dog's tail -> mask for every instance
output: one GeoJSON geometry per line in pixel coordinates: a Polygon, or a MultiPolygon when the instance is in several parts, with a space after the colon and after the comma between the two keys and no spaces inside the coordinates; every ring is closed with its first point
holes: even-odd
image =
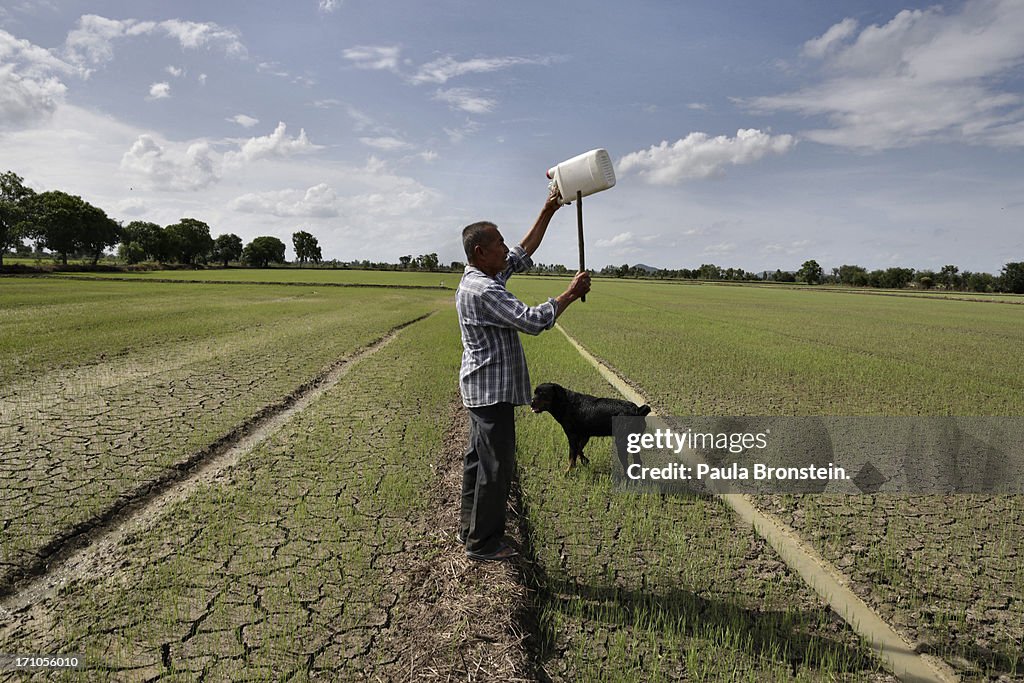
{"type": "Polygon", "coordinates": [[[651,411],[650,405],[644,405],[639,407],[636,413],[640,416],[644,416],[648,415],[651,411]]]}

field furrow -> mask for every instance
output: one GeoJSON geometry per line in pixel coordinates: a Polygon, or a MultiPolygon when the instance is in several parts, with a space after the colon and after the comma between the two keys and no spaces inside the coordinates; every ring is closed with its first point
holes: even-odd
{"type": "MultiPolygon", "coordinates": [[[[282,298],[280,289],[268,288],[240,293],[231,309],[223,307],[223,292],[180,285],[151,285],[139,291],[133,283],[86,283],[82,298],[106,299],[114,288],[121,298],[119,306],[98,312],[71,303],[36,343],[52,356],[53,363],[35,368],[32,355],[20,355],[22,371],[5,382],[0,399],[0,464],[5,485],[0,493],[0,518],[7,522],[0,543],[0,593],[9,590],[16,579],[37,569],[60,541],[145,490],[152,483],[174,475],[240,426],[245,425],[335,363],[400,324],[431,311],[439,305],[438,293],[386,298],[359,290],[333,290],[282,298]],[[169,340],[165,321],[147,326],[148,308],[160,305],[167,296],[171,305],[191,307],[169,340]],[[143,318],[124,335],[133,340],[122,349],[110,348],[101,341],[127,316],[143,318]],[[189,321],[193,318],[221,319],[212,332],[189,321]],[[70,334],[82,339],[81,346],[68,343],[70,334]]],[[[24,330],[5,332],[4,356],[18,355],[24,330]]],[[[42,291],[52,290],[52,283],[32,281],[42,291]]],[[[26,319],[21,326],[41,326],[38,320],[26,319]]]]}
{"type": "Polygon", "coordinates": [[[407,571],[451,553],[451,542],[441,544],[421,522],[434,476],[433,468],[450,425],[459,352],[451,310],[408,327],[374,355],[357,362],[338,383],[210,485],[197,490],[147,527],[126,536],[109,561],[109,572],[84,574],[44,600],[17,614],[5,625],[0,641],[3,651],[79,652],[85,654],[86,671],[68,673],[66,678],[141,680],[159,676],[221,680],[276,680],[292,677],[320,680],[365,680],[394,677],[417,633],[409,633],[408,618],[422,596],[423,586],[407,571]]]}

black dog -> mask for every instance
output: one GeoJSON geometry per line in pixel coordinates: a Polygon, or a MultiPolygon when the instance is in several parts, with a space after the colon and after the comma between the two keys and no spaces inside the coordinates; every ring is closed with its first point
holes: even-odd
{"type": "Polygon", "coordinates": [[[562,427],[568,439],[569,445],[569,464],[566,471],[573,470],[578,457],[586,464],[590,463],[582,451],[592,436],[613,436],[613,418],[617,416],[646,416],[651,410],[648,405],[638,406],[628,401],[618,399],[600,398],[572,391],[554,383],[545,383],[537,386],[531,404],[531,409],[537,414],[548,410],[562,427]]]}

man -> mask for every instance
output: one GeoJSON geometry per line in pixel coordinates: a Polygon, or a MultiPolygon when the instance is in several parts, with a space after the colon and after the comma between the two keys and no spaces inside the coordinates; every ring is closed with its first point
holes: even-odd
{"type": "Polygon", "coordinates": [[[590,291],[590,275],[579,271],[565,292],[534,307],[526,306],[504,287],[513,273],[524,271],[532,266],[531,256],[540,245],[552,216],[562,204],[556,192],[552,191],[535,223],[517,247],[510,251],[497,227],[491,222],[474,223],[463,229],[463,243],[468,263],[456,294],[456,302],[464,350],[460,374],[460,384],[463,401],[470,414],[469,446],[465,455],[459,538],[465,545],[467,556],[476,560],[505,560],[517,553],[504,542],[506,506],[515,464],[515,439],[514,406],[529,403],[531,388],[525,357],[517,332],[535,335],[552,327],[557,317],[574,301],[590,291]]]}

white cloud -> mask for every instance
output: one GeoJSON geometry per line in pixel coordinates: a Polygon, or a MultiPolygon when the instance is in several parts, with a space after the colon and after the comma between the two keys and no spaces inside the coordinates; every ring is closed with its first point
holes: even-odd
{"type": "Polygon", "coordinates": [[[626,232],[620,233],[608,239],[599,239],[595,241],[595,245],[602,248],[619,247],[630,245],[634,242],[634,237],[633,232],[626,232]]]}
{"type": "Polygon", "coordinates": [[[136,198],[131,198],[118,201],[114,205],[112,215],[116,216],[121,215],[133,216],[133,217],[145,215],[149,210],[144,201],[136,198]]]}
{"type": "Polygon", "coordinates": [[[310,106],[321,109],[329,109],[338,106],[342,104],[341,100],[334,98],[326,98],[313,101],[310,106]]]}
{"type": "MultiPolygon", "coordinates": [[[[139,217],[164,225],[189,215],[207,222],[215,234],[234,232],[247,241],[260,234],[280,235],[286,240],[296,228],[296,214],[304,214],[302,225],[318,236],[326,258],[393,260],[400,254],[439,252],[447,259],[458,258],[457,240],[451,241],[451,226],[471,222],[453,214],[450,202],[441,202],[442,193],[392,169],[406,159],[386,163],[349,164],[339,159],[306,154],[267,157],[250,164],[239,155],[250,134],[234,139],[169,139],[156,132],[121,122],[108,114],[95,113],[67,103],[59,105],[51,118],[36,125],[3,132],[0,158],[38,191],[58,189],[73,193],[106,210],[112,217],[131,221],[139,217]],[[268,212],[249,197],[250,213],[229,208],[233,200],[248,193],[268,201],[268,212]],[[225,157],[230,151],[239,156],[235,165],[226,164],[225,157]],[[366,240],[368,234],[387,235],[385,240],[366,240]]],[[[287,140],[298,139],[298,129],[288,128],[287,140]]]]}
{"type": "Polygon", "coordinates": [[[803,54],[809,57],[820,59],[853,33],[857,27],[857,21],[852,18],[847,18],[828,29],[822,36],[807,41],[803,47],[803,54]]]}
{"type": "Polygon", "coordinates": [[[18,65],[19,71],[30,76],[50,75],[52,72],[73,73],[77,70],[66,62],[57,57],[51,52],[24,39],[20,39],[5,31],[0,28],[0,62],[18,65]]]}
{"type": "Polygon", "coordinates": [[[326,13],[331,13],[340,8],[342,4],[342,0],[319,0],[319,11],[326,13]]]}
{"type": "Polygon", "coordinates": [[[734,243],[728,242],[706,245],[701,252],[703,256],[727,256],[733,254],[736,250],[737,245],[734,243]]]}
{"type": "Polygon", "coordinates": [[[236,123],[246,128],[250,128],[257,124],[259,120],[253,117],[243,114],[238,114],[232,117],[227,117],[227,121],[236,123]]]}
{"type": "Polygon", "coordinates": [[[207,81],[208,76],[204,73],[201,73],[197,78],[198,82],[199,80],[200,85],[205,85],[207,81]]]}
{"type": "Polygon", "coordinates": [[[434,99],[445,102],[455,109],[477,114],[489,113],[493,110],[496,104],[495,100],[480,95],[476,92],[467,88],[454,88],[450,89],[440,89],[435,92],[434,99]]]}
{"type": "Polygon", "coordinates": [[[338,199],[336,193],[324,182],[307,189],[304,193],[300,190],[286,190],[244,194],[229,202],[230,209],[244,213],[258,213],[269,214],[280,217],[332,217],[338,215],[338,199]]]}
{"type": "Polygon", "coordinates": [[[170,19],[159,23],[158,27],[171,36],[177,39],[183,47],[192,49],[216,46],[223,50],[226,54],[242,58],[247,52],[238,35],[235,31],[221,27],[214,23],[203,23],[170,19]]]}
{"type": "Polygon", "coordinates": [[[146,133],[139,135],[128,151],[121,157],[120,170],[138,178],[141,183],[153,189],[184,191],[199,190],[222,180],[225,172],[238,172],[246,165],[262,159],[283,159],[295,155],[314,151],[321,148],[311,143],[302,129],[296,137],[287,136],[285,123],[279,123],[274,132],[268,135],[232,141],[236,148],[219,154],[207,140],[197,140],[184,143],[160,142],[154,135],[146,133]]]}
{"type": "Polygon", "coordinates": [[[67,87],[55,73],[66,74],[77,72],[75,68],[56,57],[49,51],[0,29],[0,129],[8,129],[26,125],[34,125],[46,121],[63,101],[67,87]]]}
{"type": "Polygon", "coordinates": [[[480,130],[481,126],[479,122],[471,120],[467,120],[464,125],[456,128],[450,128],[446,127],[443,129],[450,141],[454,144],[460,143],[468,137],[474,135],[480,130]]]}
{"type": "Polygon", "coordinates": [[[909,146],[928,141],[952,141],[996,145],[1024,145],[1024,98],[1008,83],[1018,77],[1020,64],[1024,63],[1024,4],[1017,0],[968,0],[957,14],[944,14],[940,8],[902,11],[886,24],[869,26],[857,33],[851,19],[831,27],[824,35],[805,44],[805,54],[822,59],[823,79],[818,83],[793,93],[752,99],[746,104],[757,110],[792,111],[809,116],[824,116],[832,126],[803,133],[803,137],[826,144],[874,150],[909,146]]]}
{"type": "Polygon", "coordinates": [[[300,129],[299,135],[295,137],[288,137],[286,130],[286,124],[280,121],[274,131],[266,136],[254,137],[245,141],[238,152],[229,152],[225,154],[225,163],[232,165],[244,162],[251,162],[261,159],[275,157],[284,157],[316,151],[321,147],[311,143],[306,135],[304,129],[300,129]]]}
{"type": "Polygon", "coordinates": [[[184,153],[178,153],[163,146],[152,135],[144,134],[139,136],[129,150],[123,155],[120,165],[122,170],[136,175],[148,186],[154,189],[171,190],[196,190],[204,188],[219,180],[210,146],[205,142],[196,142],[189,145],[184,153]]]}
{"type": "Polygon", "coordinates": [[[648,149],[630,153],[619,160],[617,167],[620,174],[638,172],[647,182],[657,185],[676,184],[684,180],[701,179],[722,174],[726,166],[753,163],[768,154],[781,154],[790,150],[796,143],[791,135],[774,136],[756,129],[739,129],[735,137],[720,136],[712,138],[701,132],[694,132],[670,145],[667,141],[648,149]]]}
{"type": "Polygon", "coordinates": [[[709,105],[705,103],[695,102],[687,104],[687,108],[692,110],[705,111],[709,110],[709,105]]]}
{"type": "Polygon", "coordinates": [[[261,72],[269,73],[276,76],[284,78],[290,78],[290,73],[283,69],[279,62],[261,62],[257,64],[257,70],[261,72]]]}
{"type": "Polygon", "coordinates": [[[343,50],[343,57],[353,63],[357,68],[377,70],[384,70],[397,71],[400,54],[400,48],[396,46],[359,46],[343,50]]]}
{"type": "Polygon", "coordinates": [[[437,199],[436,193],[423,187],[393,188],[386,192],[369,192],[340,198],[327,183],[320,183],[304,191],[295,189],[244,194],[231,201],[229,206],[232,210],[243,213],[268,214],[280,217],[332,217],[344,214],[356,214],[360,216],[399,216],[435,203],[437,199]]]}
{"type": "MultiPolygon", "coordinates": [[[[95,64],[108,61],[113,58],[113,40],[124,36],[135,23],[132,19],[126,22],[89,14],[80,17],[76,28],[69,32],[65,41],[65,52],[70,60],[79,64],[95,64]]],[[[151,30],[153,26],[152,22],[148,22],[145,27],[151,30]]]]}
{"type": "Polygon", "coordinates": [[[203,23],[172,19],[159,22],[111,19],[96,15],[89,14],[81,16],[75,29],[69,32],[64,45],[64,51],[70,61],[81,66],[98,64],[110,61],[113,57],[115,40],[131,37],[162,33],[177,40],[183,48],[196,49],[203,47],[217,47],[230,56],[245,57],[246,51],[237,32],[221,27],[214,23],[203,23]]]}
{"type": "Polygon", "coordinates": [[[761,252],[767,255],[774,255],[779,254],[792,256],[806,253],[808,248],[812,244],[810,240],[797,240],[786,243],[767,243],[762,247],[761,252]]]}
{"type": "Polygon", "coordinates": [[[395,137],[387,136],[380,136],[378,137],[359,137],[360,142],[368,146],[386,151],[391,151],[407,149],[411,146],[408,143],[395,137]]]}
{"type": "Polygon", "coordinates": [[[184,73],[183,69],[172,65],[168,65],[165,69],[167,73],[174,77],[181,77],[184,73]]]}
{"type": "Polygon", "coordinates": [[[160,82],[151,84],[149,91],[149,99],[162,99],[171,97],[169,83],[165,82],[160,82]]]}
{"type": "Polygon", "coordinates": [[[477,58],[464,61],[459,61],[450,56],[445,56],[421,66],[415,74],[409,80],[415,84],[430,83],[443,84],[452,78],[471,73],[484,73],[521,65],[549,65],[554,59],[550,57],[511,57],[477,58]]]}
{"type": "Polygon", "coordinates": [[[13,64],[0,64],[0,128],[11,128],[37,123],[42,119],[48,119],[65,97],[66,87],[57,77],[33,78],[16,74],[13,64]]]}

